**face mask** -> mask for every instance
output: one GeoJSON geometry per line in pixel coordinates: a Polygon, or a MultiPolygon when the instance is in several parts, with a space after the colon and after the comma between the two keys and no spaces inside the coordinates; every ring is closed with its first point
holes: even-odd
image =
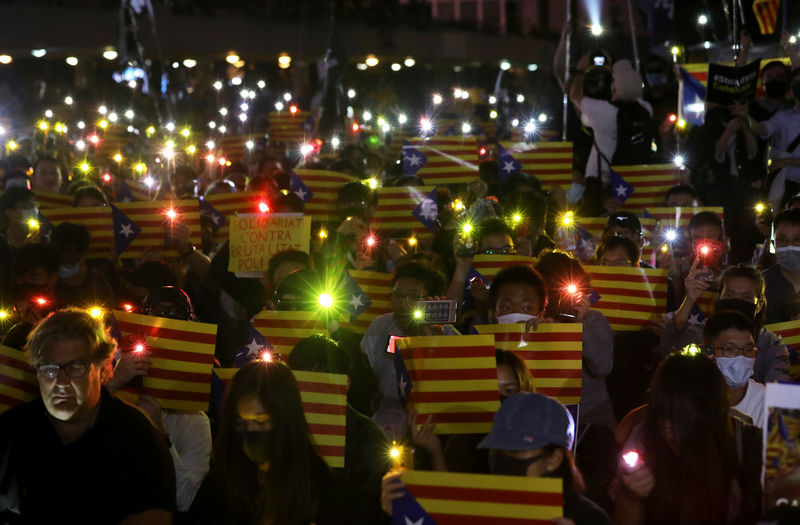
{"type": "Polygon", "coordinates": [[[58,271],[58,276],[63,279],[70,278],[75,276],[79,273],[80,269],[80,265],[78,262],[77,264],[67,265],[63,264],[59,266],[58,271]]]}
{"type": "Polygon", "coordinates": [[[512,314],[507,314],[497,317],[497,322],[500,324],[527,323],[529,320],[537,318],[535,316],[522,313],[510,313],[512,314]]]}
{"type": "Polygon", "coordinates": [[[791,87],[793,95],[796,100],[800,100],[800,82],[795,82],[791,87]]]}
{"type": "Polygon", "coordinates": [[[767,98],[783,98],[785,94],[787,87],[786,82],[779,80],[771,80],[764,83],[764,87],[767,98]]]}
{"type": "Polygon", "coordinates": [[[645,76],[647,82],[651,87],[658,86],[662,85],[666,83],[666,75],[662,73],[656,72],[647,72],[645,76]]]}
{"type": "Polygon", "coordinates": [[[511,457],[499,451],[492,451],[489,457],[489,465],[490,473],[497,475],[520,476],[524,477],[527,476],[527,472],[530,465],[540,460],[549,454],[543,453],[528,459],[519,459],[511,457]]]}
{"type": "Polygon", "coordinates": [[[739,388],[745,385],[753,374],[753,368],[755,359],[742,356],[731,357],[733,358],[721,357],[715,358],[718,366],[727,384],[732,388],[739,388]]]}
{"type": "Polygon", "coordinates": [[[21,219],[24,224],[27,224],[31,220],[38,220],[39,210],[35,207],[24,211],[21,215],[21,219]]]}
{"type": "Polygon", "coordinates": [[[750,319],[755,319],[756,306],[754,303],[739,299],[719,299],[716,304],[716,311],[719,312],[726,310],[733,310],[741,313],[750,319]]]}
{"type": "Polygon", "coordinates": [[[271,456],[273,435],[271,431],[248,431],[246,432],[241,432],[243,452],[250,460],[259,465],[269,462],[271,456]]]}
{"type": "Polygon", "coordinates": [[[783,247],[779,247],[775,249],[778,264],[783,268],[790,273],[800,273],[800,246],[787,246],[783,247]]]}

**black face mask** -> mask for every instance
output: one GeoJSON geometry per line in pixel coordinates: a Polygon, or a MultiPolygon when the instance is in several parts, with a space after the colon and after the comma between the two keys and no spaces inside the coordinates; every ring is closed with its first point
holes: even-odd
{"type": "Polygon", "coordinates": [[[756,308],[756,304],[740,299],[718,299],[715,310],[717,312],[728,310],[736,311],[741,313],[752,320],[755,318],[756,308]]]}
{"type": "Polygon", "coordinates": [[[248,431],[241,433],[243,451],[249,459],[258,465],[261,465],[270,461],[272,450],[273,435],[272,431],[248,431]]]}
{"type": "Polygon", "coordinates": [[[491,473],[497,475],[520,476],[524,477],[527,476],[527,472],[530,465],[540,460],[548,455],[546,452],[527,459],[519,459],[511,457],[497,450],[493,450],[489,457],[489,468],[491,473]]]}
{"type": "Polygon", "coordinates": [[[800,101],[800,82],[795,82],[791,87],[793,95],[796,100],[800,101]]]}
{"type": "Polygon", "coordinates": [[[765,94],[769,98],[784,98],[787,88],[787,83],[781,80],[771,80],[764,83],[765,94]]]}

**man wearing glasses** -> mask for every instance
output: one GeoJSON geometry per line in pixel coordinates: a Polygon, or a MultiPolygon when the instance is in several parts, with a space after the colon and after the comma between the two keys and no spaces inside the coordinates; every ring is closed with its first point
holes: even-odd
{"type": "Polygon", "coordinates": [[[9,512],[22,515],[21,523],[75,522],[80,523],[171,524],[175,502],[175,478],[172,464],[165,442],[142,413],[110,395],[104,385],[112,377],[111,357],[116,347],[100,321],[81,310],[69,309],[56,312],[40,322],[28,337],[26,350],[37,375],[40,396],[30,402],[16,406],[0,416],[0,516],[8,516],[9,512]],[[91,504],[86,504],[87,494],[91,494],[91,504]]]}

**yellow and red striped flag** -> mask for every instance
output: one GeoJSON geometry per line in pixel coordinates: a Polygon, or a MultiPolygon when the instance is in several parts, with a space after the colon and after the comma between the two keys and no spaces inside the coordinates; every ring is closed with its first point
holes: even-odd
{"type": "Polygon", "coordinates": [[[41,215],[50,225],[44,224],[44,219],[40,225],[43,235],[49,236],[49,232],[44,231],[54,226],[67,222],[83,226],[89,231],[90,239],[88,257],[110,258],[115,256],[115,232],[113,226],[111,207],[102,207],[88,207],[76,208],[68,207],[54,208],[42,210],[41,215]]]}
{"type": "Polygon", "coordinates": [[[0,413],[12,407],[35,399],[40,393],[39,387],[34,368],[30,365],[25,352],[0,344],[0,413]]]}
{"type": "Polygon", "coordinates": [[[666,228],[675,228],[679,227],[684,228],[688,227],[690,220],[697,214],[703,212],[712,212],[717,214],[722,221],[724,221],[723,207],[653,207],[646,210],[649,216],[653,218],[657,221],[657,230],[663,230],[666,228]]]}
{"type": "Polygon", "coordinates": [[[269,113],[269,134],[270,142],[302,142],[306,137],[310,137],[313,127],[313,120],[310,111],[298,111],[293,113],[290,111],[274,111],[269,113]]]}
{"type": "Polygon", "coordinates": [[[101,163],[105,163],[106,160],[111,159],[118,153],[119,153],[127,146],[133,143],[134,139],[129,137],[123,136],[118,132],[108,131],[100,137],[100,142],[94,148],[96,158],[101,163]]]}
{"type": "Polygon", "coordinates": [[[758,23],[761,34],[772,34],[775,30],[776,23],[779,15],[780,0],[754,0],[752,8],[758,23]]]}
{"type": "Polygon", "coordinates": [[[566,190],[571,186],[572,178],[573,142],[533,142],[529,143],[504,141],[500,143],[522,167],[521,171],[537,178],[545,190],[555,183],[566,190]]]}
{"type": "Polygon", "coordinates": [[[523,360],[531,373],[536,391],[556,399],[566,405],[580,402],[582,381],[582,324],[566,323],[539,324],[537,331],[527,332],[524,323],[477,325],[476,330],[482,334],[493,334],[497,348],[512,351],[523,360]]]}
{"type": "Polygon", "coordinates": [[[417,137],[412,137],[407,140],[402,152],[404,168],[404,173],[415,174],[427,185],[434,185],[458,183],[466,183],[478,177],[478,150],[475,138],[470,136],[432,136],[427,138],[417,137]],[[415,154],[421,157],[411,165],[406,163],[406,159],[415,154]],[[412,170],[410,173],[407,167],[412,170]]]}
{"type": "Polygon", "coordinates": [[[649,165],[615,166],[611,167],[626,182],[634,188],[633,194],[627,198],[622,206],[623,209],[638,212],[647,209],[649,213],[651,207],[657,207],[663,205],[667,190],[682,181],[674,165],[670,164],[653,164],[649,165]]]}
{"type": "Polygon", "coordinates": [[[72,197],[71,195],[49,192],[37,189],[33,190],[39,208],[44,209],[70,207],[72,206],[72,197]]]}
{"type": "Polygon", "coordinates": [[[190,242],[198,246],[201,244],[201,234],[199,204],[197,200],[178,200],[180,201],[138,202],[117,203],[117,208],[139,227],[141,231],[120,256],[124,258],[140,258],[147,247],[156,247],[161,248],[161,253],[167,257],[174,257],[179,256],[177,250],[165,247],[165,241],[173,221],[178,221],[188,224],[191,233],[190,242]],[[170,217],[170,210],[175,213],[174,218],[170,217]]]}
{"type": "MultiPolygon", "coordinates": [[[[684,69],[696,79],[704,86],[707,86],[708,74],[708,63],[688,63],[680,65],[684,69]]],[[[779,61],[783,63],[787,66],[791,67],[791,61],[789,57],[785,57],[781,58],[761,58],[761,69],[767,64],[774,61],[779,61]]],[[[760,74],[757,79],[756,96],[759,97],[764,97],[765,93],[761,76],[760,74]]],[[[724,63],[724,65],[732,66],[734,63],[724,63]]]]}
{"type": "Polygon", "coordinates": [[[253,327],[261,333],[276,353],[285,355],[289,354],[296,344],[301,340],[316,334],[328,335],[329,333],[322,315],[317,311],[283,311],[261,310],[252,320],[253,327]]]}
{"type": "Polygon", "coordinates": [[[356,177],[333,171],[302,168],[297,168],[292,171],[297,175],[314,195],[305,204],[305,214],[311,216],[314,220],[323,221],[332,221],[337,219],[337,200],[339,189],[346,183],[360,180],[356,177]]]}
{"type": "Polygon", "coordinates": [[[378,204],[371,223],[374,228],[379,231],[389,232],[399,230],[409,230],[418,237],[430,236],[431,232],[423,223],[424,217],[418,217],[414,213],[418,206],[427,200],[432,201],[431,209],[427,211],[429,224],[433,224],[437,215],[436,200],[433,186],[403,186],[401,187],[384,187],[378,189],[378,204]]]}
{"type": "MultiPolygon", "coordinates": [[[[206,203],[227,220],[220,225],[214,236],[215,241],[222,242],[228,239],[229,235],[229,220],[240,213],[259,213],[259,203],[264,202],[269,206],[269,203],[260,192],[233,192],[231,193],[223,193],[210,195],[203,197],[206,203]]],[[[216,214],[211,213],[213,221],[216,214]]]]}
{"type": "MultiPolygon", "coordinates": [[[[581,217],[573,219],[577,227],[582,227],[592,236],[592,245],[584,248],[593,254],[598,243],[602,236],[608,221],[608,217],[581,217]]],[[[653,218],[640,218],[639,218],[642,228],[642,234],[644,239],[651,242],[645,244],[641,251],[641,260],[649,260],[653,252],[657,247],[652,241],[654,237],[657,221],[653,218]]],[[[578,236],[578,241],[585,240],[580,236],[578,236]]]]}
{"type": "Polygon", "coordinates": [[[505,525],[551,524],[553,519],[563,517],[563,483],[561,479],[477,474],[472,474],[407,470],[400,476],[406,487],[406,494],[392,502],[393,524],[475,525],[482,524],[505,525]]]}
{"type": "MultiPolygon", "coordinates": [[[[299,390],[307,423],[317,450],[332,468],[343,468],[345,465],[346,409],[348,384],[347,375],[304,371],[293,371],[299,390]]],[[[229,385],[238,368],[214,368],[213,372],[225,385],[229,385]]]]}
{"type": "Polygon", "coordinates": [[[353,270],[351,268],[348,272],[357,286],[366,298],[362,298],[358,290],[346,290],[345,302],[356,308],[348,308],[353,312],[358,312],[360,303],[370,303],[350,324],[357,333],[364,333],[369,325],[376,317],[392,312],[391,300],[390,296],[391,292],[393,275],[389,273],[353,270]]]}
{"type": "MultiPolygon", "coordinates": [[[[490,282],[502,269],[512,266],[518,265],[527,266],[532,268],[535,258],[520,255],[482,254],[473,256],[472,265],[473,270],[481,277],[490,282]]],[[[474,276],[471,272],[468,278],[474,276]]]]}
{"type": "Polygon", "coordinates": [[[666,313],[668,270],[620,267],[612,267],[585,265],[584,269],[591,277],[591,288],[600,295],[600,299],[591,307],[602,314],[609,320],[613,331],[623,331],[640,330],[646,322],[666,313]]]}
{"type": "Polygon", "coordinates": [[[783,342],[789,350],[790,358],[790,366],[789,373],[792,380],[796,382],[800,380],[800,353],[797,351],[800,350],[800,320],[769,324],[764,326],[764,328],[780,336],[783,342]]]}
{"type": "Polygon", "coordinates": [[[220,140],[216,152],[217,157],[223,157],[229,161],[241,161],[249,159],[253,153],[257,142],[261,137],[261,135],[235,135],[233,136],[226,136],[220,140]]]}
{"type": "Polygon", "coordinates": [[[210,399],[211,375],[216,341],[217,325],[211,324],[170,319],[114,310],[113,315],[121,336],[119,345],[122,352],[146,352],[152,360],[152,364],[143,380],[141,389],[134,387],[124,389],[148,395],[157,399],[163,408],[190,411],[207,411],[210,399]]]}
{"type": "Polygon", "coordinates": [[[500,406],[497,378],[494,339],[493,335],[462,335],[458,336],[425,336],[396,339],[396,350],[402,359],[397,361],[400,395],[406,399],[407,407],[418,411],[417,423],[423,423],[430,415],[436,426],[436,432],[441,434],[460,433],[488,433],[491,429],[494,414],[500,406]]]}

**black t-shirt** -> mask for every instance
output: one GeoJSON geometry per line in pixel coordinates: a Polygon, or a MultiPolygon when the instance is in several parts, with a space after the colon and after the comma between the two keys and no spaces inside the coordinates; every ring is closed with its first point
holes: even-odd
{"type": "Polygon", "coordinates": [[[174,467],[164,439],[140,411],[113,397],[103,388],[101,396],[100,407],[95,424],[74,442],[65,445],[51,422],[41,397],[11,409],[0,416],[0,515],[10,509],[18,509],[22,515],[18,523],[118,523],[130,515],[153,509],[163,509],[174,513],[176,492],[174,467]]]}
{"type": "Polygon", "coordinates": [[[583,496],[578,494],[574,494],[564,499],[564,517],[572,520],[577,525],[610,525],[611,521],[606,512],[594,502],[583,496]]]}

